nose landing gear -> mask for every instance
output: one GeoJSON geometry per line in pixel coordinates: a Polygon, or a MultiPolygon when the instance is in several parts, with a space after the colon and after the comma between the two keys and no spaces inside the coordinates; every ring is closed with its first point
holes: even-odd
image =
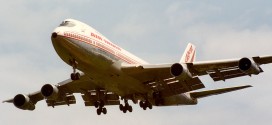
{"type": "Polygon", "coordinates": [[[80,78],[80,73],[76,72],[78,61],[77,63],[75,59],[70,59],[72,60],[69,60],[70,65],[73,67],[73,74],[72,72],[70,76],[72,80],[79,80],[80,78]]]}

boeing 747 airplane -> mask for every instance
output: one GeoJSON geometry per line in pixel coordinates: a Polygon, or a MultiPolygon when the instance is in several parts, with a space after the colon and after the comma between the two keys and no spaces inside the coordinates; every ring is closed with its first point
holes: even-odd
{"type": "Polygon", "coordinates": [[[196,55],[196,48],[193,44],[189,43],[179,62],[166,64],[150,64],[125,50],[112,42],[93,28],[79,21],[72,19],[65,19],[53,32],[51,38],[55,50],[61,59],[66,63],[71,66],[73,70],[69,79],[55,84],[45,84],[39,91],[29,94],[17,94],[14,98],[3,101],[4,102],[12,103],[18,108],[24,110],[34,110],[37,102],[45,99],[48,106],[72,105],[76,103],[74,93],[80,93],[86,106],[95,106],[98,115],[107,113],[106,105],[118,105],[121,111],[125,113],[134,111],[128,101],[130,100],[134,103],[139,105],[143,110],[150,109],[154,106],[194,105],[196,105],[199,99],[205,97],[225,93],[250,87],[250,85],[241,86],[212,90],[198,91],[205,88],[198,76],[209,75],[215,81],[224,81],[228,79],[244,76],[248,76],[257,75],[263,71],[260,65],[265,64],[272,63],[272,56],[267,56],[245,57],[237,59],[206,61],[195,61],[196,55]]]}

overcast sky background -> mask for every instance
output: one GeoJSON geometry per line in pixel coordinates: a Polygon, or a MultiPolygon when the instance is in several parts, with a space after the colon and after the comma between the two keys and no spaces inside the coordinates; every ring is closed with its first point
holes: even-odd
{"type": "MultiPolygon", "coordinates": [[[[0,63],[1,67],[0,74],[0,101],[11,98],[20,93],[27,94],[38,90],[46,83],[55,84],[69,77],[72,69],[63,62],[55,52],[50,39],[51,32],[66,18],[73,18],[84,22],[90,25],[106,36],[113,42],[147,61],[151,63],[173,63],[179,60],[188,42],[194,43],[197,47],[197,60],[208,60],[255,56],[272,54],[272,2],[268,0],[204,0],[200,1],[194,0],[172,0],[164,1],[150,0],[124,1],[116,0],[112,1],[98,0],[57,0],[53,1],[43,0],[1,0],[0,9],[0,63]]],[[[272,123],[272,82],[272,65],[261,66],[265,72],[257,76],[240,78],[221,82],[214,82],[207,76],[201,78],[207,89],[211,89],[249,84],[254,86],[253,88],[222,95],[201,99],[198,105],[193,106],[155,107],[151,110],[144,111],[137,105],[133,105],[134,113],[121,113],[117,106],[108,107],[108,115],[97,116],[95,107],[85,107],[80,95],[76,95],[77,105],[56,107],[56,108],[47,107],[44,101],[37,103],[35,111],[23,111],[16,108],[12,104],[0,103],[0,125],[16,125],[20,124],[35,125],[52,125],[56,124],[75,125],[85,125],[89,124],[102,125],[116,124],[121,125],[137,125],[141,124],[152,125],[219,125],[266,125],[272,123]]]]}

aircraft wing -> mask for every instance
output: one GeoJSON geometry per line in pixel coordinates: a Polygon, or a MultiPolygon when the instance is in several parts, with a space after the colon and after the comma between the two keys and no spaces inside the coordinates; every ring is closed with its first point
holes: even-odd
{"type": "MultiPolygon", "coordinates": [[[[32,100],[32,103],[36,104],[37,102],[44,99],[45,98],[41,95],[40,91],[39,91],[26,95],[27,96],[31,99],[29,100],[32,100]]],[[[9,99],[4,101],[2,102],[4,103],[13,103],[13,99],[9,99]]]]}
{"type": "Polygon", "coordinates": [[[246,76],[257,75],[263,71],[260,66],[260,65],[265,64],[272,63],[272,56],[260,56],[262,57],[256,56],[258,57],[246,58],[237,59],[225,60],[210,61],[200,62],[187,63],[188,69],[189,69],[193,76],[197,76],[208,75],[215,81],[217,81],[229,79],[237,77],[246,76]]]}
{"type": "MultiPolygon", "coordinates": [[[[174,64],[166,64],[148,65],[150,64],[144,65],[139,65],[123,64],[121,69],[124,72],[145,84],[149,85],[152,87],[156,87],[156,89],[159,89],[159,86],[164,86],[162,87],[168,91],[167,93],[171,93],[171,91],[178,91],[175,94],[187,92],[203,88],[205,87],[201,82],[197,76],[208,75],[215,81],[230,79],[236,77],[256,75],[263,71],[259,65],[270,63],[272,63],[272,56],[260,56],[262,57],[243,58],[239,59],[221,60],[186,63],[180,64],[182,67],[182,71],[181,76],[174,76],[171,70],[175,70],[174,64]],[[189,75],[191,77],[185,77],[189,75]]],[[[175,95],[173,93],[170,95],[175,95]]]]}
{"type": "Polygon", "coordinates": [[[122,68],[122,71],[134,78],[140,81],[144,84],[154,89],[155,90],[160,91],[162,92],[162,96],[170,96],[195,90],[197,90],[206,87],[202,83],[198,77],[190,78],[183,80],[173,76],[170,71],[171,69],[172,64],[167,64],[147,65],[133,65],[123,64],[121,70],[122,68]]]}
{"type": "MultiPolygon", "coordinates": [[[[47,98],[44,97],[41,91],[42,90],[27,95],[19,94],[17,96],[25,99],[26,105],[21,104],[21,106],[16,106],[19,108],[26,110],[34,110],[33,106],[38,102],[44,99],[45,99],[48,106],[53,106],[51,107],[62,105],[66,105],[75,104],[76,102],[75,96],[72,94],[77,93],[81,93],[83,99],[85,103],[85,106],[93,106],[95,101],[96,101],[96,94],[100,93],[104,93],[106,97],[106,101],[104,99],[105,105],[118,105],[120,104],[119,100],[119,96],[110,92],[103,90],[100,89],[98,93],[98,87],[91,83],[95,82],[87,76],[83,74],[81,74],[80,80],[76,80],[74,81],[70,79],[61,82],[56,85],[47,84],[42,87],[52,87],[53,89],[53,93],[47,98]]],[[[10,103],[14,103],[15,98],[3,101],[4,102],[10,103]]]]}

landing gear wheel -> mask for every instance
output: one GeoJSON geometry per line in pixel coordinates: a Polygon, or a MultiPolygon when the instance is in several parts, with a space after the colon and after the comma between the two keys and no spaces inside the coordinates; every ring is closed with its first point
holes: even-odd
{"type": "Polygon", "coordinates": [[[73,73],[71,75],[71,79],[74,80],[79,80],[80,78],[80,73],[76,72],[78,62],[74,59],[70,59],[69,62],[70,64],[73,68],[73,73]]]}
{"type": "Polygon", "coordinates": [[[127,107],[131,106],[127,103],[125,103],[126,110],[127,109],[129,108],[127,107]]]}
{"type": "Polygon", "coordinates": [[[142,109],[144,104],[143,102],[144,101],[140,101],[139,105],[142,109]]]}
{"type": "Polygon", "coordinates": [[[77,81],[78,80],[80,79],[80,73],[76,72],[78,73],[75,73],[75,77],[77,81]]]}
{"type": "Polygon", "coordinates": [[[128,111],[131,112],[133,111],[132,106],[128,106],[128,111]]]}
{"type": "Polygon", "coordinates": [[[154,108],[153,107],[152,104],[149,104],[148,107],[150,109],[154,108]]]}
{"type": "Polygon", "coordinates": [[[129,112],[127,111],[132,112],[133,110],[133,109],[131,105],[130,106],[127,99],[124,99],[124,104],[119,104],[119,109],[124,113],[129,112]]]}
{"type": "Polygon", "coordinates": [[[72,80],[79,80],[80,79],[80,75],[77,71],[77,73],[72,73],[70,76],[72,80]]]}
{"type": "Polygon", "coordinates": [[[159,106],[161,102],[160,99],[156,99],[155,101],[155,105],[158,106],[159,106]]]}
{"type": "Polygon", "coordinates": [[[147,101],[146,104],[149,109],[152,109],[152,104],[151,103],[147,101]]]}
{"type": "Polygon", "coordinates": [[[142,109],[145,110],[148,108],[151,109],[153,108],[153,105],[147,100],[145,101],[140,101],[140,104],[139,104],[142,109]]]}
{"type": "Polygon", "coordinates": [[[97,111],[97,115],[101,115],[102,109],[103,108],[98,108],[97,111]]]}
{"type": "Polygon", "coordinates": [[[121,103],[119,106],[119,108],[122,112],[124,108],[124,107],[121,103]]]}
{"type": "Polygon", "coordinates": [[[143,110],[146,110],[148,108],[145,106],[144,105],[143,110]]]}
{"type": "Polygon", "coordinates": [[[123,110],[123,113],[126,113],[127,111],[127,109],[125,107],[123,110]]]}
{"type": "Polygon", "coordinates": [[[74,73],[73,73],[70,75],[71,79],[71,80],[75,80],[76,78],[74,73]]]}
{"type": "Polygon", "coordinates": [[[107,114],[107,109],[106,108],[102,108],[102,110],[103,114],[107,114]]]}

